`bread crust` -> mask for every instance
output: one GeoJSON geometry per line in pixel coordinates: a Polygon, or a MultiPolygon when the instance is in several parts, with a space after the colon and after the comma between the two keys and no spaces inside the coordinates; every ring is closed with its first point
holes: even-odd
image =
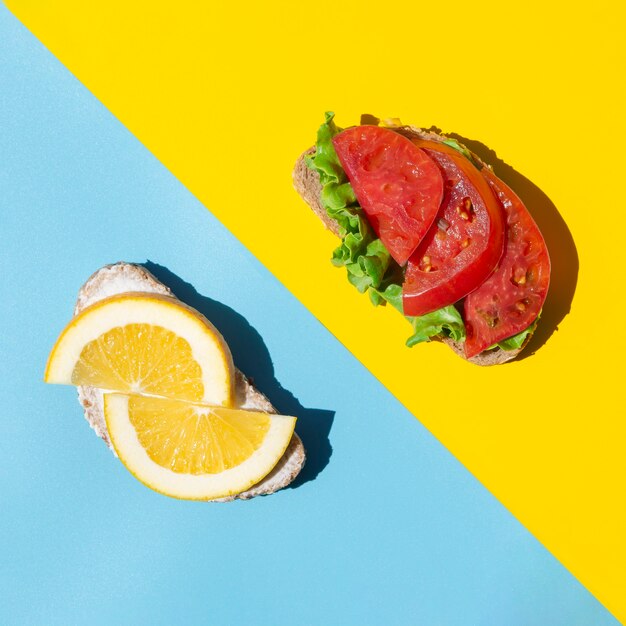
{"type": "Polygon", "coordinates": [[[293,183],[296,190],[309,206],[322,221],[327,229],[337,236],[340,236],[339,226],[337,222],[329,217],[320,200],[321,188],[319,174],[315,171],[309,168],[306,163],[306,157],[315,153],[315,147],[312,147],[303,153],[297,161],[293,173],[293,183]]]}
{"type": "MultiPolygon", "coordinates": [[[[94,273],[80,289],[74,311],[74,316],[90,305],[107,297],[127,292],[145,292],[175,297],[171,290],[157,279],[146,269],[139,265],[122,262],[105,266],[94,273]]],[[[306,460],[305,448],[299,436],[295,432],[285,452],[273,470],[257,484],[237,495],[211,500],[215,502],[224,502],[239,499],[246,500],[261,495],[268,495],[289,485],[300,472],[306,460]]],[[[103,413],[103,394],[101,390],[90,386],[78,386],[78,399],[84,411],[85,418],[96,433],[107,445],[113,454],[117,456],[110,440],[103,413]]],[[[235,368],[235,397],[238,406],[247,409],[278,413],[267,398],[255,388],[241,371],[235,368]]]]}
{"type": "MultiPolygon", "coordinates": [[[[326,227],[339,237],[339,232],[337,222],[329,217],[321,203],[320,198],[322,187],[318,173],[306,166],[306,157],[315,153],[315,147],[311,147],[300,155],[295,165],[292,176],[295,189],[322,221],[326,227]]],[[[463,342],[457,342],[450,338],[436,338],[435,340],[445,344],[463,359],[480,366],[489,366],[501,364],[515,359],[528,343],[533,333],[529,333],[524,343],[519,349],[511,350],[496,349],[485,351],[478,355],[469,359],[465,355],[463,342]]],[[[411,126],[398,126],[391,129],[411,139],[416,138],[434,141],[441,143],[447,138],[435,132],[411,126]]],[[[492,168],[472,152],[473,159],[482,166],[492,168]]]]}

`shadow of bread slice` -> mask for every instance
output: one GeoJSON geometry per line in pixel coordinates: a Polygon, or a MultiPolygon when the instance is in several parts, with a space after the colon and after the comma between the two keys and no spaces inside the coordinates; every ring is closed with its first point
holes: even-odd
{"type": "MultiPolygon", "coordinates": [[[[90,305],[105,298],[122,293],[131,292],[147,292],[175,297],[169,288],[159,281],[142,266],[121,262],[111,265],[105,266],[94,273],[80,289],[74,311],[74,316],[90,305]]],[[[276,466],[263,480],[247,490],[237,495],[213,501],[229,501],[235,499],[248,499],[260,495],[267,495],[285,487],[293,481],[304,465],[306,456],[304,446],[295,432],[285,452],[276,466]]],[[[78,396],[87,420],[98,436],[102,438],[115,455],[108,433],[103,411],[103,395],[100,389],[87,386],[78,386],[78,396]]],[[[238,406],[247,409],[276,413],[274,408],[266,397],[256,389],[240,371],[235,370],[235,393],[238,406]]]]}
{"type": "MultiPolygon", "coordinates": [[[[307,167],[306,162],[306,157],[315,153],[315,148],[311,147],[300,156],[295,165],[292,176],[294,187],[302,198],[322,221],[327,228],[336,235],[340,236],[337,222],[328,216],[321,202],[320,197],[322,189],[318,173],[307,167]]],[[[533,333],[529,333],[524,343],[519,349],[509,350],[504,350],[498,347],[492,350],[485,351],[474,357],[466,359],[463,342],[457,342],[449,338],[435,338],[434,340],[447,344],[459,357],[481,366],[489,366],[504,363],[513,359],[525,348],[533,333]]],[[[393,130],[409,138],[417,138],[439,142],[443,142],[447,138],[436,133],[409,126],[395,127],[393,130]]],[[[472,154],[473,158],[482,165],[491,169],[490,166],[481,161],[476,155],[472,154]]]]}

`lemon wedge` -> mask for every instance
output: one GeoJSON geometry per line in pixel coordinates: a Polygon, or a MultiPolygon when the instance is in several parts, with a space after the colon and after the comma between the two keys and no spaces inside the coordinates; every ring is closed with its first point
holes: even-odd
{"type": "Polygon", "coordinates": [[[44,376],[44,382],[77,385],[86,385],[117,392],[142,394],[226,406],[232,405],[234,367],[229,349],[223,338],[211,323],[199,313],[172,297],[140,293],[127,293],[102,300],[85,309],[70,322],[60,335],[50,354],[44,376]]]}
{"type": "Polygon", "coordinates": [[[262,480],[276,465],[285,451],[293,435],[296,418],[266,413],[221,407],[214,407],[169,399],[106,393],[104,397],[104,410],[107,427],[112,443],[121,461],[136,478],[150,488],[163,494],[177,498],[195,500],[207,500],[238,494],[262,480]]]}

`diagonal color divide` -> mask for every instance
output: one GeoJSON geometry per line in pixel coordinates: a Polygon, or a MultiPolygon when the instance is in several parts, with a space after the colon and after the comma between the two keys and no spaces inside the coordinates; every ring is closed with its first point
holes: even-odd
{"type": "MultiPolygon", "coordinates": [[[[619,180],[619,145],[625,129],[614,124],[612,138],[596,137],[592,153],[581,154],[579,140],[570,130],[582,122],[600,126],[619,117],[625,101],[612,76],[619,75],[618,20],[609,13],[563,16],[560,11],[506,8],[476,13],[461,3],[445,9],[472,41],[481,43],[487,61],[471,56],[461,40],[452,45],[440,29],[421,29],[418,24],[441,23],[437,10],[402,3],[393,6],[402,23],[415,25],[400,32],[394,20],[381,20],[380,9],[365,14],[358,3],[343,3],[332,15],[318,16],[305,4],[284,9],[278,2],[237,8],[132,4],[115,2],[96,9],[85,3],[41,3],[13,0],[7,4],[31,31],[299,298],[320,321],[457,456],[566,567],[618,617],[625,618],[626,511],[623,498],[626,469],[624,411],[617,394],[624,333],[611,334],[611,350],[605,349],[612,319],[598,319],[599,294],[611,293],[623,280],[614,268],[621,267],[619,234],[624,228],[624,212],[612,214],[610,224],[597,225],[601,207],[614,205],[610,190],[600,181],[619,180]],[[400,116],[416,124],[437,125],[483,141],[543,190],[559,210],[575,240],[581,269],[571,312],[536,355],[506,366],[481,370],[456,358],[443,345],[404,348],[407,326],[393,311],[372,308],[327,261],[335,242],[291,189],[290,170],[299,153],[310,145],[326,108],[335,108],[341,125],[354,123],[362,111],[400,116]],[[506,18],[513,18],[521,35],[502,34],[506,18]],[[546,134],[559,139],[553,144],[542,138],[546,134]]],[[[626,304],[622,293],[611,296],[611,309],[617,312],[626,304]]]]}

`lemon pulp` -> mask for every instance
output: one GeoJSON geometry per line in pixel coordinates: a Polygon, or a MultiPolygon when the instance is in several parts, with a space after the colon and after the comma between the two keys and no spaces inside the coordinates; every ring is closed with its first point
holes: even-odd
{"type": "Polygon", "coordinates": [[[128,416],[140,443],[154,462],[175,472],[195,475],[219,473],[237,466],[247,459],[261,446],[270,426],[270,419],[267,414],[219,407],[207,407],[179,402],[169,402],[156,398],[134,396],[128,399],[128,416]]]}
{"type": "Polygon", "coordinates": [[[71,382],[76,385],[86,385],[123,392],[138,392],[193,401],[201,401],[204,391],[201,368],[192,355],[191,347],[185,339],[162,327],[145,324],[130,324],[113,328],[84,345],[71,376],[71,382]]]}

